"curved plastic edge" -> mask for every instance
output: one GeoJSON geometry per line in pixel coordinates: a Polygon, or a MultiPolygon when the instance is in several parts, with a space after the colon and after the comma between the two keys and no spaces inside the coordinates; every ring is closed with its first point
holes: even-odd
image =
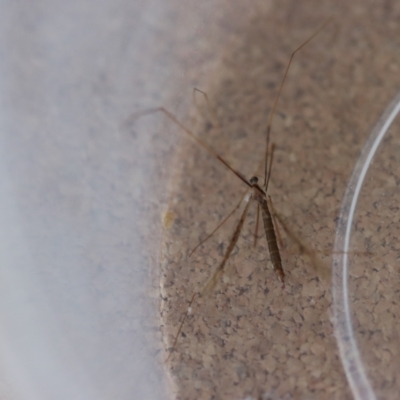
{"type": "Polygon", "coordinates": [[[377,399],[366,374],[360,355],[352,325],[351,312],[349,301],[348,284],[348,255],[352,224],[357,203],[365,177],[375,154],[390,126],[400,111],[400,92],[388,106],[376,125],[366,143],[357,162],[350,179],[342,203],[336,233],[332,266],[332,282],[334,326],[334,330],[346,376],[349,383],[355,399],[370,400],[377,399]]]}

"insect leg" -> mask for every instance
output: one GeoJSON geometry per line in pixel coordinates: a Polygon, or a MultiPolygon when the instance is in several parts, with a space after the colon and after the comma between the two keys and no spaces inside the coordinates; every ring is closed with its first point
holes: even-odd
{"type": "Polygon", "coordinates": [[[217,227],[203,240],[197,245],[193,248],[194,249],[190,252],[189,257],[203,244],[210,238],[211,238],[216,231],[229,219],[240,206],[247,193],[247,191],[246,191],[241,198],[239,202],[235,207],[224,219],[221,223],[219,223],[217,227]]]}
{"type": "Polygon", "coordinates": [[[272,203],[271,197],[268,195],[268,201],[271,208],[273,214],[279,222],[282,227],[291,240],[296,243],[299,248],[300,252],[306,254],[310,260],[315,270],[325,277],[328,277],[330,274],[330,272],[314,250],[305,245],[301,239],[289,229],[283,217],[277,212],[272,203]]]}
{"type": "Polygon", "coordinates": [[[200,292],[201,295],[207,294],[211,292],[215,287],[218,281],[225,271],[225,265],[238,240],[241,231],[247,214],[252,197],[249,193],[247,200],[247,203],[243,212],[238,222],[234,232],[228,246],[222,261],[221,262],[214,273],[209,281],[205,286],[200,292]]]}

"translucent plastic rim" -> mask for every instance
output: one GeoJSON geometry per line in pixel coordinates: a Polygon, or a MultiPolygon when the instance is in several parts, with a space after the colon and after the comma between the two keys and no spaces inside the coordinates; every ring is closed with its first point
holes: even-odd
{"type": "Polygon", "coordinates": [[[388,131],[390,126],[400,111],[400,92],[388,106],[366,142],[349,181],[343,200],[336,232],[332,269],[333,285],[332,289],[333,295],[334,328],[335,334],[346,375],[355,399],[370,400],[376,399],[375,394],[367,377],[357,344],[352,324],[351,311],[349,302],[348,283],[348,255],[352,224],[355,211],[364,180],[378,147],[388,131]]]}

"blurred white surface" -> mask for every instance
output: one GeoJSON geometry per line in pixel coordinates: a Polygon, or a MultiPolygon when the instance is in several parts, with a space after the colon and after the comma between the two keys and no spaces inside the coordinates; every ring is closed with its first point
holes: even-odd
{"type": "MultiPolygon", "coordinates": [[[[169,97],[177,76],[182,80],[183,67],[177,69],[174,52],[169,46],[183,30],[169,31],[175,15],[170,14],[180,2],[105,0],[41,1],[3,1],[0,14],[0,190],[1,252],[0,305],[1,315],[0,364],[2,399],[160,399],[166,397],[161,370],[155,359],[153,343],[158,329],[156,301],[150,302],[148,294],[150,283],[149,262],[142,247],[147,191],[146,181],[151,179],[152,159],[147,154],[148,148],[155,154],[157,145],[146,136],[134,137],[119,129],[121,123],[133,110],[160,104],[169,97]]],[[[202,21],[201,13],[193,13],[192,35],[202,21]]]]}

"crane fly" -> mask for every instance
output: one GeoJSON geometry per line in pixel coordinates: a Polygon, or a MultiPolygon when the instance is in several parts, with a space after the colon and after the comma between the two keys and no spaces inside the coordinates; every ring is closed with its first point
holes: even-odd
{"type": "MultiPolygon", "coordinates": [[[[257,216],[254,245],[256,242],[260,209],[262,217],[268,248],[273,269],[284,289],[285,285],[285,273],[283,267],[277,239],[276,226],[278,221],[288,235],[299,247],[301,252],[306,252],[315,266],[319,263],[314,252],[302,243],[288,228],[282,217],[277,213],[272,204],[271,198],[267,194],[268,186],[271,174],[271,170],[275,145],[269,143],[272,124],[278,101],[280,96],[291,64],[295,54],[305,46],[331,22],[331,17],[305,41],[293,51],[287,64],[284,75],[274,100],[273,106],[269,115],[266,131],[266,147],[264,159],[264,181],[261,186],[256,175],[248,181],[240,172],[236,170],[218,154],[176,118],[174,114],[162,107],[148,109],[134,114],[125,123],[129,125],[142,116],[157,113],[162,113],[214,157],[218,160],[244,183],[248,188],[247,194],[243,196],[238,204],[212,232],[191,251],[190,256],[202,244],[212,236],[231,216],[240,206],[244,199],[245,206],[237,223],[222,260],[209,280],[201,290],[193,293],[186,312],[180,324],[167,360],[171,355],[176,347],[178,339],[196,297],[208,295],[212,292],[226,270],[226,264],[237,242],[243,227],[250,205],[254,200],[257,204],[257,216]]],[[[212,112],[207,94],[199,89],[194,89],[194,93],[199,92],[204,96],[209,109],[212,112]]]]}

